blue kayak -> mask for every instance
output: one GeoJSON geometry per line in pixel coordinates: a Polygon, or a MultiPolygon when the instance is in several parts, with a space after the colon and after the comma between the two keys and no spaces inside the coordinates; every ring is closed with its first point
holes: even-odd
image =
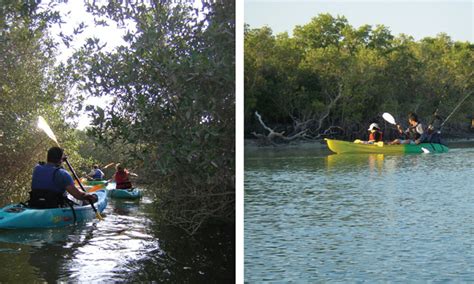
{"type": "Polygon", "coordinates": [[[108,196],[112,198],[129,199],[139,199],[142,195],[142,191],[136,188],[132,188],[130,189],[108,189],[108,196]]]}
{"type": "MultiPolygon", "coordinates": [[[[0,229],[13,229],[36,228],[46,228],[63,227],[69,225],[74,224],[74,215],[73,210],[69,207],[45,209],[35,209],[29,208],[21,204],[11,204],[0,209],[0,229]]],[[[86,205],[82,206],[73,206],[76,217],[76,222],[82,222],[95,218],[95,213],[90,205],[86,205]]],[[[93,193],[98,196],[98,201],[94,204],[97,210],[101,212],[107,207],[107,194],[105,190],[99,190],[93,193]]]]}

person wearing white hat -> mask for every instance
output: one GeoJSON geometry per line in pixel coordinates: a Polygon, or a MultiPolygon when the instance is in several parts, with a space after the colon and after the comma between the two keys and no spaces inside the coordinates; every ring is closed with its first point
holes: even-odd
{"type": "Polygon", "coordinates": [[[370,123],[369,130],[368,128],[369,134],[368,143],[371,144],[376,142],[383,141],[383,134],[378,124],[376,123],[372,123],[371,125],[370,123]]]}

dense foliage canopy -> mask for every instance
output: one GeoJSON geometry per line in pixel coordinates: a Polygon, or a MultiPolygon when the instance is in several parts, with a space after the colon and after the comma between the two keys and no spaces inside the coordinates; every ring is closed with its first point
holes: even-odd
{"type": "Polygon", "coordinates": [[[216,222],[233,224],[235,211],[235,145],[235,9],[233,1],[119,1],[83,1],[88,13],[94,16],[94,23],[79,24],[72,35],[61,32],[61,39],[67,48],[76,35],[97,25],[116,24],[124,30],[124,44],[106,52],[102,40],[90,37],[65,63],[55,61],[61,44],[51,33],[51,27],[65,20],[56,8],[65,1],[31,1],[7,0],[0,6],[0,64],[2,71],[0,78],[0,157],[3,161],[0,183],[0,198],[3,202],[27,200],[32,169],[38,160],[45,160],[46,150],[54,144],[36,128],[37,116],[41,115],[46,118],[79,173],[85,172],[93,164],[122,163],[139,175],[139,182],[147,184],[165,221],[194,234],[202,225],[216,222]],[[87,110],[93,118],[92,126],[85,132],[76,130],[67,118],[74,117],[81,110],[87,110]],[[86,105],[84,99],[88,97],[108,98],[111,102],[107,108],[86,105]]]}
{"type": "Polygon", "coordinates": [[[54,42],[48,32],[49,28],[61,20],[59,15],[51,9],[57,4],[51,3],[42,7],[35,1],[26,1],[11,0],[3,1],[0,10],[0,78],[0,158],[2,162],[0,178],[0,199],[4,202],[15,200],[27,200],[30,186],[32,169],[37,162],[46,160],[46,150],[55,144],[36,128],[36,123],[39,115],[44,116],[56,131],[60,142],[74,161],[87,164],[87,159],[78,155],[76,151],[82,141],[75,140],[75,131],[64,122],[65,116],[65,110],[63,106],[66,99],[68,85],[54,67],[56,51],[54,42]]]}
{"type": "Polygon", "coordinates": [[[107,5],[91,4],[87,8],[101,20],[113,20],[122,25],[134,26],[136,30],[127,32],[124,38],[127,44],[109,52],[102,52],[100,41],[92,40],[74,55],[70,63],[71,77],[87,95],[96,97],[109,96],[113,98],[107,109],[89,108],[95,118],[89,132],[103,145],[109,146],[112,151],[125,153],[124,160],[116,161],[136,169],[142,180],[149,182],[160,202],[159,206],[167,220],[193,233],[203,224],[211,220],[222,220],[233,223],[234,216],[235,184],[234,148],[235,140],[235,67],[234,60],[235,40],[234,5],[231,1],[203,2],[201,7],[195,7],[190,3],[170,3],[162,2],[115,4],[111,2],[107,5]]]}
{"type": "MultiPolygon", "coordinates": [[[[307,136],[316,137],[330,126],[337,126],[343,129],[346,139],[364,135],[370,122],[384,123],[380,115],[384,112],[390,112],[400,121],[405,122],[407,113],[411,111],[417,112],[425,122],[430,121],[432,113],[437,109],[440,115],[446,117],[466,95],[474,90],[474,44],[469,42],[456,42],[443,32],[436,37],[427,37],[417,41],[407,35],[393,36],[387,27],[365,25],[358,28],[351,26],[345,17],[320,14],[304,26],[295,26],[292,37],[285,33],[274,35],[269,27],[253,29],[245,26],[245,54],[244,58],[245,78],[245,115],[246,135],[255,130],[263,132],[254,114],[258,110],[267,125],[279,130],[285,130],[288,135],[300,131],[302,126],[308,130],[307,136]]],[[[474,96],[471,96],[447,123],[445,130],[468,130],[470,121],[466,116],[473,115],[474,96]]]]}

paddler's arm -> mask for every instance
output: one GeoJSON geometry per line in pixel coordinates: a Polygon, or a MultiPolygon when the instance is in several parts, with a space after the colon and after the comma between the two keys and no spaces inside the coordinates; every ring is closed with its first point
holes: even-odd
{"type": "Polygon", "coordinates": [[[111,177],[112,178],[107,181],[108,183],[115,182],[115,174],[111,177]]]}
{"type": "Polygon", "coordinates": [[[416,130],[420,135],[419,139],[415,140],[415,144],[417,144],[417,145],[421,143],[421,142],[426,140],[427,136],[427,135],[424,130],[422,125],[420,124],[419,123],[416,129],[416,130]]]}
{"type": "Polygon", "coordinates": [[[398,131],[399,131],[400,134],[403,134],[404,132],[404,131],[400,125],[398,123],[396,126],[398,131]]]}
{"type": "Polygon", "coordinates": [[[421,142],[426,140],[427,135],[424,133],[423,133],[419,139],[415,140],[415,144],[417,144],[417,145],[421,143],[421,142]]]}
{"type": "Polygon", "coordinates": [[[80,190],[73,184],[66,187],[67,192],[71,194],[74,197],[79,200],[87,200],[90,202],[94,203],[98,200],[97,195],[93,194],[89,194],[84,192],[80,190]]]}

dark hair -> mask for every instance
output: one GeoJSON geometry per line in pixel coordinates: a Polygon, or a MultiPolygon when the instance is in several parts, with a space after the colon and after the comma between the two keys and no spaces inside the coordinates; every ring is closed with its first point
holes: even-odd
{"type": "Polygon", "coordinates": [[[98,165],[96,164],[92,166],[94,167],[92,168],[97,169],[98,167],[98,165]]]}
{"type": "Polygon", "coordinates": [[[418,117],[416,113],[412,112],[411,111],[408,115],[408,119],[411,120],[416,121],[414,122],[419,122],[418,119],[418,117]]]}
{"type": "Polygon", "coordinates": [[[53,147],[49,149],[47,155],[47,162],[54,163],[59,163],[62,161],[63,153],[63,149],[59,147],[53,147]]]}

